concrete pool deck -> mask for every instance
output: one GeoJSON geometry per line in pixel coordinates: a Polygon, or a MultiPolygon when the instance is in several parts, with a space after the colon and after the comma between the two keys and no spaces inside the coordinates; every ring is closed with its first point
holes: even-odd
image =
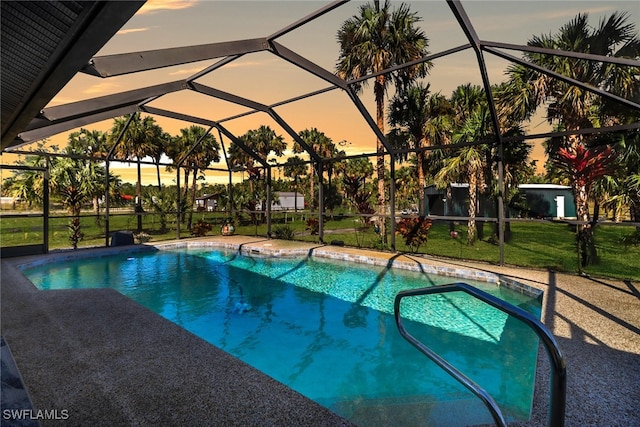
{"type": "MultiPolygon", "coordinates": [[[[40,420],[42,425],[157,425],[328,426],[351,425],[347,421],[110,289],[38,291],[15,266],[36,261],[37,257],[3,259],[1,297],[2,335],[9,345],[35,409],[68,411],[68,419],[55,421],[40,420]]],[[[425,257],[421,262],[438,268],[472,272],[482,275],[500,275],[544,291],[543,321],[555,336],[567,362],[568,382],[566,426],[628,426],[640,424],[640,284],[627,281],[595,279],[551,272],[436,259],[425,257]]],[[[191,241],[214,242],[233,248],[242,246],[243,250],[310,252],[325,250],[337,256],[362,257],[362,262],[372,259],[401,261],[397,255],[346,248],[239,236],[181,240],[180,244],[191,241]]],[[[540,354],[532,419],[521,426],[545,426],[548,401],[548,365],[546,355],[543,350],[540,354]]],[[[124,250],[118,247],[81,251],[93,255],[124,250]]],[[[77,251],[52,254],[46,257],[75,257],[81,253],[77,251]]]]}

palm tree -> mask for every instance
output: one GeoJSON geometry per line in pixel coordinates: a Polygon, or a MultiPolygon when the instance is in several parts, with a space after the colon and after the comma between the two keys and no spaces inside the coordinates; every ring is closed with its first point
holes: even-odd
{"type": "MultiPolygon", "coordinates": [[[[344,79],[357,79],[371,73],[375,73],[391,67],[422,58],[428,54],[428,40],[424,33],[417,25],[421,20],[405,3],[401,3],[397,9],[390,10],[390,2],[386,0],[382,5],[377,1],[361,6],[358,13],[344,22],[338,32],[337,37],[340,44],[340,54],[337,66],[337,75],[344,79]]],[[[431,63],[424,62],[418,65],[405,68],[393,76],[389,74],[381,74],[374,79],[374,94],[376,105],[376,118],[378,127],[384,135],[384,99],[390,81],[394,78],[397,86],[406,85],[418,77],[424,77],[427,73],[431,63]]],[[[385,182],[384,147],[381,140],[377,140],[377,158],[376,167],[378,182],[378,212],[383,218],[386,212],[385,203],[385,182]]],[[[381,221],[381,235],[386,239],[385,221],[381,221]]],[[[361,86],[356,84],[355,89],[360,92],[361,86]]]]}
{"type": "MultiPolygon", "coordinates": [[[[415,199],[416,193],[424,195],[424,188],[419,183],[419,179],[417,179],[416,171],[417,165],[409,167],[403,167],[397,170],[395,178],[397,191],[396,192],[396,196],[404,202],[400,204],[399,208],[409,208],[417,202],[420,203],[424,203],[415,199]]],[[[420,214],[422,215],[425,213],[421,211],[420,214]]]]}
{"type": "Polygon", "coordinates": [[[2,184],[3,190],[7,190],[13,197],[18,198],[22,201],[27,203],[30,208],[36,205],[42,205],[44,197],[44,173],[39,170],[34,170],[29,168],[44,168],[48,165],[45,156],[39,155],[30,155],[17,161],[16,164],[22,166],[26,166],[28,169],[19,169],[15,171],[13,176],[5,180],[2,184]]]}
{"type": "MultiPolygon", "coordinates": [[[[82,128],[77,132],[70,133],[68,137],[68,147],[71,152],[91,157],[97,156],[106,157],[108,152],[108,134],[98,130],[91,130],[82,128]]],[[[85,186],[92,188],[87,190],[90,194],[91,192],[96,225],[100,225],[100,210],[99,201],[100,197],[104,195],[104,173],[100,179],[101,169],[96,168],[97,165],[95,161],[89,160],[85,163],[85,167],[94,170],[89,174],[96,178],[85,183],[85,186]]]]}
{"type": "MultiPolygon", "coordinates": [[[[478,192],[484,192],[485,186],[485,163],[487,147],[483,144],[466,146],[458,149],[451,155],[443,161],[442,169],[434,177],[436,182],[442,187],[462,178],[468,182],[469,186],[468,192],[469,196],[467,238],[467,242],[470,246],[475,242],[477,235],[476,221],[477,199],[478,192]]],[[[457,88],[452,95],[451,103],[455,112],[454,120],[454,128],[452,139],[452,143],[470,143],[487,137],[492,131],[490,116],[484,91],[478,86],[467,84],[457,88]]]]}
{"type": "Polygon", "coordinates": [[[439,93],[430,96],[430,84],[424,85],[420,83],[413,83],[406,88],[396,93],[395,97],[391,100],[389,108],[389,121],[393,126],[397,126],[402,130],[406,131],[410,143],[408,148],[415,149],[417,162],[419,211],[420,215],[424,215],[424,189],[426,184],[425,173],[425,162],[427,155],[423,148],[435,142],[440,143],[445,142],[442,136],[443,128],[442,118],[451,112],[448,101],[439,93]]]}
{"type": "MultiPolygon", "coordinates": [[[[69,155],[69,157],[53,157],[51,161],[51,181],[53,192],[60,197],[62,203],[73,217],[69,226],[70,234],[69,238],[74,250],[83,236],[81,230],[80,219],[81,209],[86,200],[95,199],[105,193],[105,168],[94,161],[76,157],[80,153],[79,148],[72,143],[63,150],[63,154],[69,155]]],[[[117,192],[117,185],[109,187],[113,194],[117,192]]]]}
{"type": "MultiPolygon", "coordinates": [[[[155,120],[149,116],[142,117],[138,114],[134,113],[134,117],[127,128],[119,144],[116,148],[116,152],[120,158],[137,161],[137,179],[136,194],[137,198],[136,211],[138,214],[137,229],[138,233],[142,231],[142,216],[140,215],[143,211],[142,206],[141,167],[140,162],[144,157],[154,155],[157,151],[157,147],[162,141],[163,132],[160,126],[156,124],[155,120]]],[[[124,128],[129,118],[129,116],[114,119],[114,122],[109,137],[112,143],[115,140],[124,128]]]]}
{"type": "MultiPolygon", "coordinates": [[[[247,131],[241,138],[242,142],[249,148],[253,150],[256,155],[266,163],[268,158],[272,153],[279,157],[283,155],[287,145],[282,136],[278,134],[268,126],[262,125],[260,128],[247,131]]],[[[255,195],[254,181],[258,179],[260,175],[259,171],[255,164],[255,159],[243,150],[239,145],[232,143],[229,149],[229,162],[231,167],[243,167],[247,169],[250,177],[250,191],[252,195],[255,195]]],[[[266,212],[266,201],[264,197],[262,199],[263,206],[262,212],[266,212]]],[[[252,213],[254,219],[256,215],[252,213]]]]}
{"type": "MultiPolygon", "coordinates": [[[[197,186],[198,174],[206,169],[211,163],[220,161],[220,146],[217,140],[214,136],[207,132],[205,128],[195,125],[189,127],[180,129],[180,134],[172,139],[172,144],[165,149],[167,156],[171,158],[175,164],[181,162],[180,167],[184,168],[185,180],[185,185],[183,195],[183,199],[187,199],[189,191],[189,175],[192,174],[190,205],[192,208],[195,204],[197,186]],[[199,141],[198,147],[193,146],[199,141]]],[[[190,209],[187,225],[187,229],[191,229],[192,213],[190,209]]]]}
{"type": "MultiPolygon", "coordinates": [[[[530,117],[540,104],[545,102],[548,120],[566,130],[575,130],[597,126],[601,124],[616,124],[618,114],[611,112],[611,103],[602,99],[596,94],[532,70],[523,70],[523,66],[512,66],[507,71],[512,94],[501,99],[501,106],[524,119],[530,117]]],[[[527,42],[531,46],[607,56],[637,58],[640,54],[640,40],[633,23],[628,23],[629,14],[622,12],[616,12],[601,20],[597,27],[591,27],[588,23],[588,14],[579,14],[554,34],[535,36],[527,42]]],[[[636,97],[640,90],[640,68],[605,63],[538,53],[524,53],[527,60],[555,72],[626,98],[636,97]]],[[[583,240],[578,247],[586,248],[579,258],[584,262],[596,261],[588,254],[595,254],[595,249],[588,205],[589,196],[587,187],[576,181],[570,181],[574,194],[578,219],[582,222],[578,236],[583,240]]],[[[592,135],[572,135],[551,146],[550,158],[559,158],[560,149],[569,150],[576,157],[579,150],[588,145],[592,135]]]]}
{"type": "MultiPolygon", "coordinates": [[[[312,128],[308,129],[305,129],[299,132],[299,137],[315,152],[321,157],[331,157],[335,146],[330,138],[316,128],[312,128]]],[[[310,163],[309,177],[310,185],[310,193],[311,201],[310,206],[317,207],[317,201],[315,197],[314,180],[315,172],[314,163],[310,163]]],[[[292,149],[294,153],[302,153],[306,151],[299,143],[295,142],[292,149]]]]}
{"type": "Polygon", "coordinates": [[[158,189],[162,188],[161,176],[160,171],[160,163],[162,159],[162,156],[166,154],[165,152],[168,146],[170,146],[173,142],[173,138],[168,132],[163,132],[161,139],[157,142],[160,142],[155,146],[153,152],[149,155],[153,158],[156,165],[156,173],[157,177],[158,189]]]}
{"type": "Polygon", "coordinates": [[[305,174],[306,170],[306,166],[302,163],[303,159],[298,156],[294,156],[287,159],[284,166],[284,176],[294,179],[294,190],[296,194],[294,198],[294,209],[297,214],[298,208],[297,203],[298,181],[299,177],[305,174]]]}
{"type": "Polygon", "coordinates": [[[370,214],[375,211],[371,209],[370,200],[372,192],[367,186],[366,177],[372,175],[373,171],[373,165],[368,158],[355,158],[347,160],[342,178],[346,198],[350,201],[353,207],[355,207],[357,212],[361,214],[370,214]]]}

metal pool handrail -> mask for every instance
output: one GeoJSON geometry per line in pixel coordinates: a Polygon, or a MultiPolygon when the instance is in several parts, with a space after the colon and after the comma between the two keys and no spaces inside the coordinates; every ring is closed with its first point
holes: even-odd
{"type": "Polygon", "coordinates": [[[407,332],[400,318],[400,305],[402,298],[414,296],[460,291],[464,292],[514,317],[528,325],[538,336],[544,344],[552,363],[551,398],[551,405],[549,416],[549,425],[555,427],[564,427],[566,400],[566,366],[565,361],[553,336],[545,326],[537,319],[525,311],[517,307],[465,283],[458,282],[445,285],[402,291],[397,294],[394,303],[394,312],[396,324],[401,335],[419,350],[433,361],[483,401],[491,413],[495,423],[500,426],[507,426],[504,418],[498,406],[492,397],[481,387],[440,356],[407,332]]]}

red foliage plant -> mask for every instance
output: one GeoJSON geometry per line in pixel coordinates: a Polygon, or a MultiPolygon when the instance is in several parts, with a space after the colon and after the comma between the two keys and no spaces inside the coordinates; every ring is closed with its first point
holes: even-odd
{"type": "Polygon", "coordinates": [[[428,241],[428,232],[432,225],[432,220],[424,217],[411,217],[409,218],[403,218],[397,223],[396,230],[404,239],[405,243],[414,253],[418,251],[419,247],[428,241]]]}
{"type": "Polygon", "coordinates": [[[568,173],[577,186],[583,186],[589,188],[595,180],[609,173],[612,165],[613,157],[613,151],[610,146],[598,147],[588,149],[581,145],[577,145],[574,153],[561,147],[555,162],[559,168],[568,173]]]}

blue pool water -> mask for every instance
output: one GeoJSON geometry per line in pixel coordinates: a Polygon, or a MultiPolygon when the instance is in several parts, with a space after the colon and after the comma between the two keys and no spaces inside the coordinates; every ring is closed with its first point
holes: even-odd
{"type": "MultiPolygon", "coordinates": [[[[203,249],[182,249],[55,263],[27,269],[23,272],[40,289],[61,289],[111,287],[148,308],[356,423],[369,426],[404,425],[461,425],[491,422],[490,415],[471,393],[452,379],[399,335],[393,317],[393,300],[400,290],[449,283],[453,279],[402,270],[311,258],[271,258],[247,256],[231,251],[203,249]]],[[[406,299],[401,309],[408,330],[482,386],[495,398],[508,420],[527,420],[531,409],[537,350],[537,337],[528,328],[501,312],[461,292],[406,299]]],[[[466,281],[539,317],[540,305],[538,300],[492,284],[466,281]]]]}

